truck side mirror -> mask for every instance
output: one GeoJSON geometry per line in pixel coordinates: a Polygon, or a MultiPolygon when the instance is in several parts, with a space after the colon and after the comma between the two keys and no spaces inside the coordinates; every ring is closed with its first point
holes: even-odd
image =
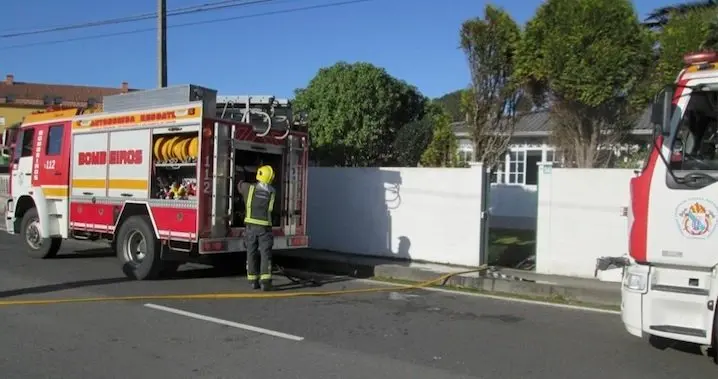
{"type": "Polygon", "coordinates": [[[670,134],[670,123],[673,112],[675,108],[672,101],[674,91],[672,86],[667,86],[657,94],[652,105],[651,114],[651,122],[655,125],[659,125],[662,133],[665,137],[670,134]]]}

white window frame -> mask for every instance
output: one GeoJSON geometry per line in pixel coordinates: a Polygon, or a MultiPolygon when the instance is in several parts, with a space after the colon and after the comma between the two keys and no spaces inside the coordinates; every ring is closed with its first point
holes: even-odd
{"type": "MultiPolygon", "coordinates": [[[[516,185],[527,186],[526,181],[526,175],[528,170],[527,163],[528,152],[541,151],[541,158],[540,163],[557,162],[556,153],[556,148],[550,145],[544,144],[517,144],[509,147],[509,151],[505,154],[504,161],[504,165],[505,169],[499,172],[497,176],[501,177],[495,181],[492,180],[492,183],[504,183],[510,185],[516,185]],[[516,163],[515,171],[511,171],[511,163],[516,163]]],[[[531,187],[536,185],[527,185],[531,187]]]]}
{"type": "Polygon", "coordinates": [[[525,185],[526,169],[526,164],[527,148],[523,146],[521,147],[511,147],[505,158],[506,162],[506,174],[505,183],[517,185],[525,185]]]}
{"type": "MultiPolygon", "coordinates": [[[[527,160],[528,152],[541,151],[541,158],[540,163],[546,163],[551,162],[556,163],[562,160],[562,156],[557,160],[556,148],[550,145],[544,144],[515,144],[510,146],[502,162],[499,162],[496,172],[491,175],[490,182],[493,184],[502,184],[526,186],[527,160]],[[517,163],[516,171],[510,171],[511,163],[517,163]],[[512,160],[512,156],[515,156],[516,160],[512,160]],[[523,167],[519,172],[519,167],[523,167]]],[[[461,145],[458,150],[459,161],[469,162],[473,157],[473,149],[467,145],[461,145]]],[[[527,185],[531,187],[536,185],[527,185]]]]}

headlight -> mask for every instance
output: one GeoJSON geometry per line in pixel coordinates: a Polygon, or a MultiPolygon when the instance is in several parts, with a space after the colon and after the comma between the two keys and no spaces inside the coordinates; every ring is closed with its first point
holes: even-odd
{"type": "Polygon", "coordinates": [[[623,286],[629,289],[642,292],[646,290],[647,280],[647,276],[643,274],[627,273],[624,277],[623,286]]]}

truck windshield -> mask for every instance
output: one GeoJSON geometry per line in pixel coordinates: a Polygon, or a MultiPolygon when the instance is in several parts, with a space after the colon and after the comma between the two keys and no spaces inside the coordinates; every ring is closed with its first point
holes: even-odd
{"type": "Polygon", "coordinates": [[[717,99],[715,91],[693,92],[690,100],[671,145],[670,168],[674,171],[718,171],[718,125],[716,121],[717,99]]]}

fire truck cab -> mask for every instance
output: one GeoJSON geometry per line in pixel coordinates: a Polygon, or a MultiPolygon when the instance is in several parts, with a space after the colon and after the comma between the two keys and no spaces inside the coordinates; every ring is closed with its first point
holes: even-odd
{"type": "Polygon", "coordinates": [[[8,233],[21,235],[31,257],[50,258],[56,255],[63,239],[110,240],[126,275],[139,280],[156,278],[182,264],[215,254],[244,252],[244,202],[237,190],[238,180],[253,182],[259,165],[271,165],[276,173],[274,183],[278,201],[273,211],[274,249],[307,247],[306,217],[308,137],[291,113],[291,105],[267,96],[245,96],[235,101],[224,100],[224,108],[218,107],[216,91],[195,85],[184,85],[153,90],[140,91],[105,97],[102,111],[83,109],[64,109],[27,115],[14,139],[10,167],[9,192],[5,206],[5,226],[8,233]]]}
{"type": "Polygon", "coordinates": [[[599,270],[606,269],[610,262],[623,267],[621,316],[626,329],[633,336],[664,340],[674,340],[716,347],[717,342],[716,303],[718,299],[718,234],[715,229],[718,222],[718,52],[699,52],[684,56],[684,67],[673,84],[663,89],[653,104],[652,118],[655,128],[652,148],[643,166],[630,181],[629,234],[628,256],[616,258],[599,258],[597,265],[599,270]]]}

